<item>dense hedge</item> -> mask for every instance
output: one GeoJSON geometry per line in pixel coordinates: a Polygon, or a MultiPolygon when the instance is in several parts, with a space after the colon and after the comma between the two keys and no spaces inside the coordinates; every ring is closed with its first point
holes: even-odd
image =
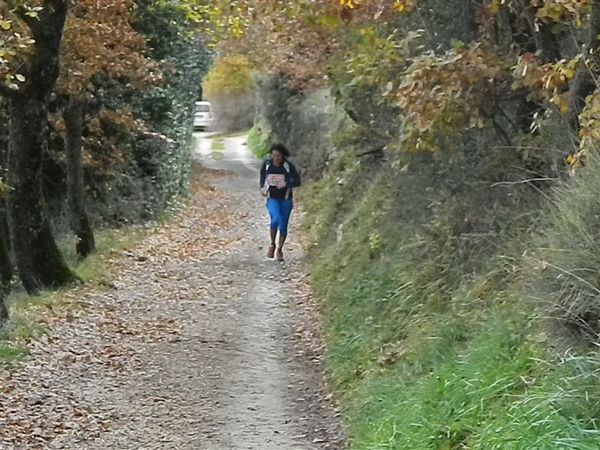
{"type": "Polygon", "coordinates": [[[195,103],[201,96],[201,81],[209,66],[211,55],[202,39],[187,32],[182,25],[185,21],[183,14],[174,7],[166,5],[160,7],[159,11],[153,8],[148,8],[142,12],[136,24],[137,29],[149,38],[150,55],[155,59],[164,61],[164,84],[148,93],[134,100],[134,109],[145,122],[151,134],[146,134],[138,138],[133,147],[131,166],[144,185],[146,209],[154,214],[170,208],[177,196],[185,192],[191,169],[193,118],[195,103]]]}
{"type": "MultiPolygon", "coordinates": [[[[201,81],[209,66],[211,55],[202,39],[188,29],[189,25],[182,12],[170,5],[139,7],[135,28],[148,39],[148,56],[161,62],[164,83],[150,90],[141,91],[121,82],[99,76],[94,80],[95,95],[87,104],[87,124],[84,133],[86,158],[85,175],[88,192],[88,208],[96,225],[133,223],[155,218],[175,206],[177,198],[186,191],[192,163],[192,140],[194,104],[201,94],[201,81]],[[120,117],[121,111],[128,111],[126,118],[120,117]],[[140,128],[134,121],[144,124],[140,128]]],[[[69,230],[66,219],[64,141],[56,127],[60,122],[50,122],[51,130],[48,157],[45,162],[45,193],[54,218],[55,227],[61,232],[69,230]]],[[[51,108],[58,114],[63,105],[61,98],[55,98],[51,108]]]]}

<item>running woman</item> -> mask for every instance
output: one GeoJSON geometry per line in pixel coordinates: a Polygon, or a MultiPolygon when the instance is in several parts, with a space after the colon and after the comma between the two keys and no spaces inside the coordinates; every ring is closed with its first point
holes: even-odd
{"type": "Polygon", "coordinates": [[[270,236],[271,242],[267,254],[269,259],[277,258],[278,261],[284,261],[283,248],[288,232],[288,225],[293,206],[293,188],[300,186],[301,182],[297,169],[289,159],[289,150],[282,144],[276,144],[271,147],[270,157],[264,161],[260,173],[260,184],[262,196],[267,197],[267,209],[270,216],[270,236]],[[277,241],[278,232],[279,236],[277,241]]]}

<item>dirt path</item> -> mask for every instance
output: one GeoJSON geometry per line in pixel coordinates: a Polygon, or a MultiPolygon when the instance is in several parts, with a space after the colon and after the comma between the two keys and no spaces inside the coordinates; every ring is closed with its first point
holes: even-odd
{"type": "Polygon", "coordinates": [[[316,354],[306,342],[313,329],[303,304],[308,295],[303,285],[302,249],[292,241],[285,265],[264,259],[265,218],[261,199],[256,195],[256,162],[248,155],[243,138],[226,139],[224,153],[213,154],[208,140],[200,139],[196,155],[209,169],[202,174],[211,186],[197,188],[188,208],[137,247],[114,257],[113,263],[120,268],[118,278],[101,292],[83,287],[73,295],[73,306],[52,328],[48,336],[31,344],[31,359],[13,374],[0,374],[0,448],[105,449],[313,450],[343,448],[340,428],[324,392],[316,354]]]}

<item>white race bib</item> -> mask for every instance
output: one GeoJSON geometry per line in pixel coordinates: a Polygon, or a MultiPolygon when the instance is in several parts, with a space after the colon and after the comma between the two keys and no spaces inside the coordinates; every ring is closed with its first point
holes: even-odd
{"type": "Polygon", "coordinates": [[[267,176],[267,185],[270,186],[275,187],[281,184],[285,184],[285,175],[281,174],[270,174],[268,175],[267,176]]]}

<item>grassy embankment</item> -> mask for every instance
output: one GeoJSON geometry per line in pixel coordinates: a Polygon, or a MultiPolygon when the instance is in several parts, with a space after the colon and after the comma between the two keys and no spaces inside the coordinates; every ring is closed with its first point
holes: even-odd
{"type": "MultiPolygon", "coordinates": [[[[573,179],[557,187],[548,202],[541,198],[510,207],[503,224],[488,234],[457,232],[470,211],[464,212],[464,197],[453,205],[453,196],[442,197],[428,187],[434,174],[418,168],[420,160],[404,166],[365,168],[352,156],[336,160],[325,177],[303,192],[312,257],[311,277],[317,294],[323,301],[326,337],[328,342],[327,363],[332,387],[344,406],[354,449],[530,449],[599,449],[600,389],[600,359],[580,331],[592,331],[599,315],[600,260],[600,163],[593,161],[573,179]],[[460,210],[460,220],[452,225],[453,215],[460,210]]],[[[485,214],[475,214],[474,220],[485,220],[485,214]]]]}

